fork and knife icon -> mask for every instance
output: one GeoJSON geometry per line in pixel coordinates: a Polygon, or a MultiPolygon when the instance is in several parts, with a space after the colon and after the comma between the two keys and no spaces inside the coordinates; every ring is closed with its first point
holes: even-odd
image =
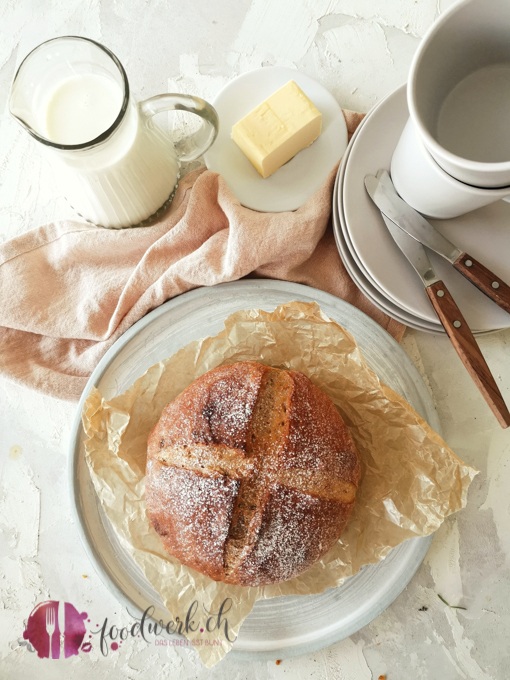
{"type": "Polygon", "coordinates": [[[65,619],[65,601],[59,601],[57,608],[53,604],[48,606],[47,606],[45,614],[45,626],[49,641],[49,651],[48,658],[65,658],[65,630],[66,626],[65,619]],[[54,648],[53,641],[55,632],[57,633],[59,642],[58,649],[58,653],[54,655],[54,648]]]}

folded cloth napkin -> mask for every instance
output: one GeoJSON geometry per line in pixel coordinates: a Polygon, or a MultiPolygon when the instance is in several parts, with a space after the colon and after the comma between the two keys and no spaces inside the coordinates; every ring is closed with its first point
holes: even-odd
{"type": "MultiPolygon", "coordinates": [[[[372,305],[352,282],[338,254],[330,223],[332,193],[336,170],[332,171],[323,186],[297,211],[278,213],[260,213],[241,206],[219,174],[199,168],[184,177],[168,210],[151,226],[117,230],[105,229],[74,221],[56,222],[34,229],[0,246],[0,371],[12,379],[59,398],[78,400],[89,376],[101,357],[117,338],[146,313],[178,294],[200,286],[209,286],[250,276],[280,279],[307,284],[336,295],[366,312],[399,340],[405,328],[372,305]]],[[[346,118],[351,135],[362,116],[346,111],[346,118]]]]}

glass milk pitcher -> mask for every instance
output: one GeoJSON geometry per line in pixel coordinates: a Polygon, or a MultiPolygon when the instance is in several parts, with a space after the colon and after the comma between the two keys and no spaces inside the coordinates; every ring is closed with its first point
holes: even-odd
{"type": "Polygon", "coordinates": [[[170,200],[178,180],[180,161],[194,161],[211,146],[218,133],[218,119],[215,109],[204,100],[190,95],[176,94],[161,94],[137,103],[130,95],[129,83],[123,66],[112,52],[95,41],[77,36],[64,36],[44,42],[29,53],[19,67],[12,85],[9,103],[10,112],[46,152],[54,171],[57,188],[83,218],[102,227],[117,228],[137,225],[153,215],[170,200]],[[187,111],[201,117],[201,127],[185,139],[187,151],[179,156],[169,135],[152,122],[152,117],[157,113],[171,110],[187,111]]]}

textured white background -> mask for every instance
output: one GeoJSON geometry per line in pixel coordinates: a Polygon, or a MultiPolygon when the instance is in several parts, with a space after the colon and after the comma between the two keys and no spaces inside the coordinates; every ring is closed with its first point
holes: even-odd
{"type": "MultiPolygon", "coordinates": [[[[510,591],[510,433],[499,429],[446,340],[417,332],[407,332],[403,345],[428,383],[442,424],[444,438],[460,457],[481,470],[471,488],[467,509],[446,522],[437,534],[427,558],[411,584],[388,610],[359,633],[323,651],[282,662],[239,663],[229,658],[208,672],[189,650],[160,647],[133,640],[105,659],[95,651],[62,663],[41,660],[20,645],[24,621],[36,603],[52,598],[78,603],[99,622],[106,617],[118,626],[131,620],[93,572],[71,521],[67,475],[68,439],[76,405],[43,396],[0,379],[0,678],[15,680],[23,678],[186,678],[370,680],[386,673],[389,680],[503,680],[509,677],[510,591]],[[449,608],[438,598],[439,593],[451,604],[462,604],[467,610],[449,608]]],[[[405,81],[412,55],[428,26],[452,2],[445,0],[203,0],[188,2],[171,0],[3,0],[0,7],[0,239],[5,240],[47,221],[74,215],[54,190],[45,167],[31,142],[7,113],[8,90],[17,65],[29,50],[44,39],[65,34],[81,34],[103,42],[117,54],[127,70],[134,94],[141,98],[169,90],[194,93],[210,99],[235,75],[263,65],[293,66],[324,83],[344,107],[364,111],[405,81]]],[[[509,331],[481,338],[480,343],[506,400],[510,404],[509,331]]]]}

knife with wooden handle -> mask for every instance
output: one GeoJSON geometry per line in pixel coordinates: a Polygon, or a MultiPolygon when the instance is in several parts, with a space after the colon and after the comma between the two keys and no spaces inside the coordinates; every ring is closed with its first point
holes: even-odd
{"type": "Polygon", "coordinates": [[[481,291],[507,312],[510,313],[510,287],[492,272],[468,254],[462,251],[458,258],[452,264],[458,271],[481,291]]]}
{"type": "MultiPolygon", "coordinates": [[[[510,314],[510,287],[498,276],[467,253],[448,240],[437,230],[419,213],[400,198],[395,189],[387,171],[381,169],[371,183],[371,189],[367,188],[374,202],[384,216],[388,218],[413,238],[447,260],[450,264],[483,293],[504,310],[510,314]]],[[[365,184],[368,178],[373,176],[367,176],[365,184]]]]}
{"type": "Polygon", "coordinates": [[[468,325],[450,293],[442,281],[439,280],[426,287],[427,294],[448,336],[465,367],[502,427],[506,429],[510,424],[510,414],[491,372],[468,325]]]}
{"type": "MultiPolygon", "coordinates": [[[[438,278],[423,246],[383,214],[382,215],[385,223],[396,244],[400,249],[423,282],[426,292],[438,317],[459,357],[488,405],[496,417],[501,427],[506,428],[510,426],[510,414],[494,378],[467,323],[443,281],[438,278]]],[[[374,182],[366,179],[365,184],[370,195],[374,182]]]]}

